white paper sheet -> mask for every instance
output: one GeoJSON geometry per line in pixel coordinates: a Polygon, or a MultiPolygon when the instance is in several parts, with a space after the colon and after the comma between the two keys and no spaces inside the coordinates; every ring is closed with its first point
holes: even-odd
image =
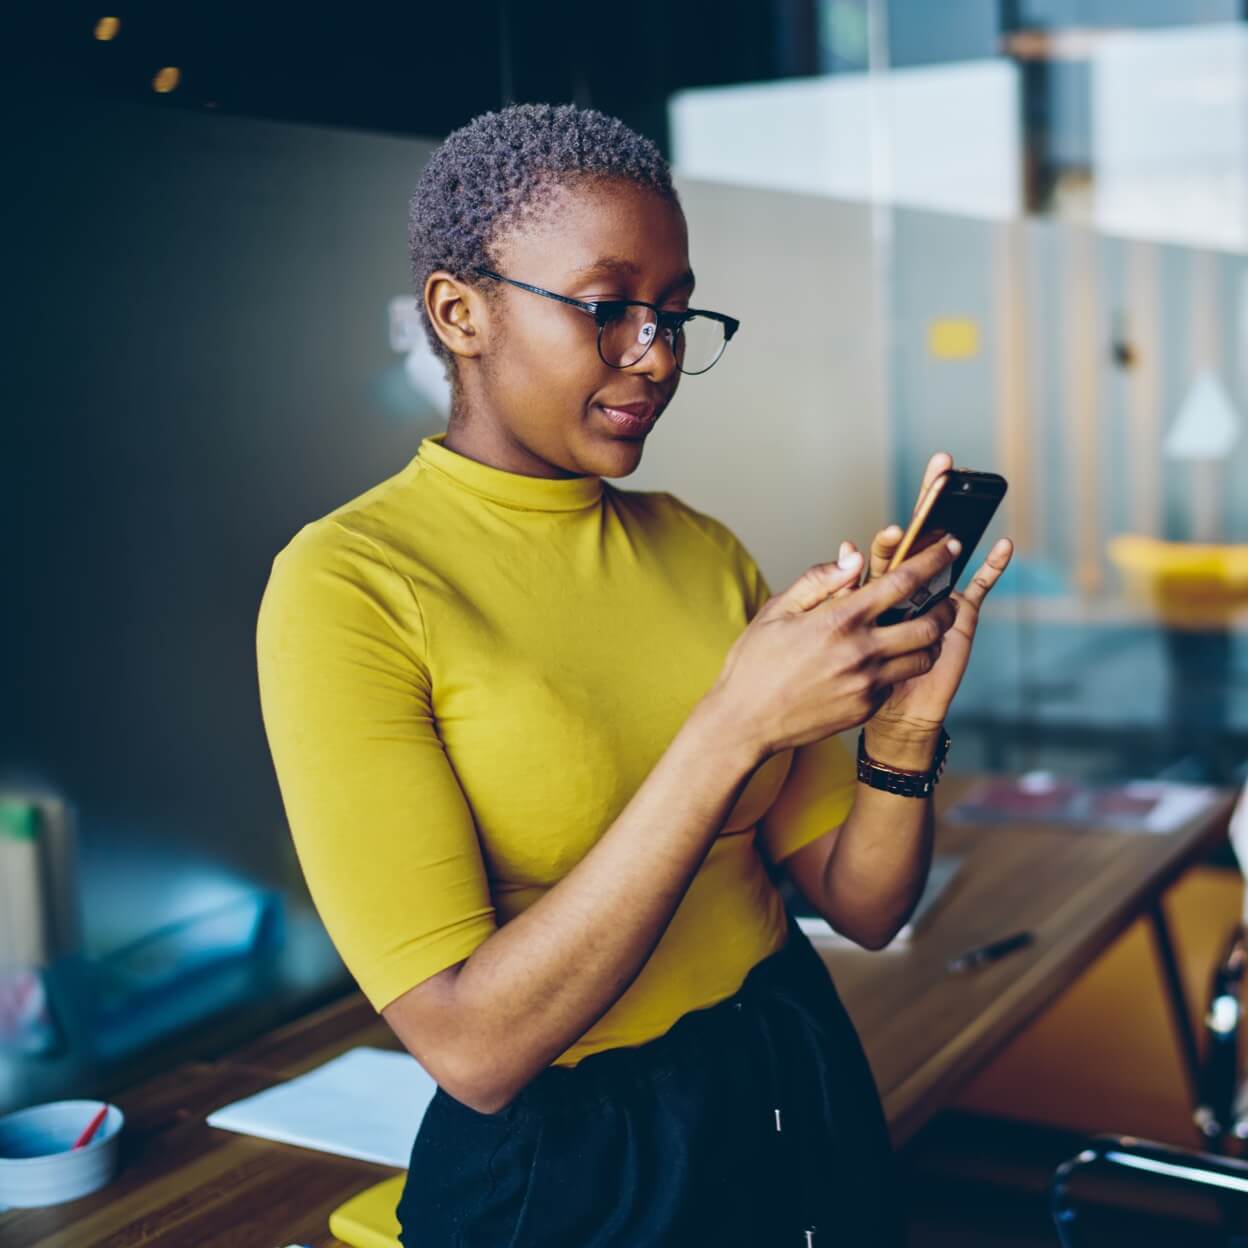
{"type": "Polygon", "coordinates": [[[421,1120],[438,1087],[432,1077],[407,1053],[358,1046],[305,1074],[220,1108],[206,1117],[208,1125],[403,1169],[407,1169],[411,1151],[421,1120]]]}

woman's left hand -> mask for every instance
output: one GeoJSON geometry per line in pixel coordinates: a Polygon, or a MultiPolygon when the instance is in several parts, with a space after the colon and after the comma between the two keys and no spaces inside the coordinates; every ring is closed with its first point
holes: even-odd
{"type": "MultiPolygon", "coordinates": [[[[1005,537],[996,542],[964,592],[954,591],[949,597],[956,610],[953,623],[938,644],[936,660],[929,671],[895,686],[890,696],[868,724],[868,737],[881,736],[890,741],[933,743],[938,734],[968,665],[982,603],[1010,562],[1014,544],[1005,537]]],[[[894,524],[878,532],[870,550],[867,580],[883,575],[904,532],[894,524]]],[[[919,494],[920,501],[935,477],[952,468],[952,457],[941,451],[930,459],[919,494]]],[[[842,543],[840,557],[854,549],[852,543],[842,543]]]]}

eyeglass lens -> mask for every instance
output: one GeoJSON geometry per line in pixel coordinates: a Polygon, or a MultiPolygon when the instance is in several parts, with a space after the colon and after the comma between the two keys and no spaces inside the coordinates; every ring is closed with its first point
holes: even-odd
{"type": "MultiPolygon", "coordinates": [[[[600,351],[605,362],[612,367],[627,367],[637,362],[648,350],[657,332],[657,318],[652,310],[640,305],[630,305],[603,327],[599,342],[600,351]]],[[[679,368],[685,373],[703,372],[714,364],[723,350],[725,341],[722,322],[696,315],[688,320],[671,345],[679,368]]]]}

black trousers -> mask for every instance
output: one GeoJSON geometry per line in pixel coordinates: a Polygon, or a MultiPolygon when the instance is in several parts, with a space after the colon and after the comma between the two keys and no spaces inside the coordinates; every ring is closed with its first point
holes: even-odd
{"type": "Polygon", "coordinates": [[[733,997],[682,1016],[667,1033],[647,1043],[593,1054],[574,1067],[548,1067],[498,1114],[480,1114],[439,1089],[421,1121],[398,1211],[403,1248],[664,1248],[671,1245],[725,1248],[894,1248],[905,1243],[903,1202],[877,1088],[857,1035],[821,959],[790,915],[787,945],[755,966],[733,997]]]}

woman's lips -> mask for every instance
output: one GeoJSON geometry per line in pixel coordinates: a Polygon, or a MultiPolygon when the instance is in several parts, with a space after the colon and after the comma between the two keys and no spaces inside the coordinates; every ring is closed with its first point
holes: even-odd
{"type": "Polygon", "coordinates": [[[657,410],[654,406],[639,405],[635,408],[614,408],[601,403],[597,406],[612,427],[623,433],[636,435],[648,432],[655,422],[657,410]]]}

